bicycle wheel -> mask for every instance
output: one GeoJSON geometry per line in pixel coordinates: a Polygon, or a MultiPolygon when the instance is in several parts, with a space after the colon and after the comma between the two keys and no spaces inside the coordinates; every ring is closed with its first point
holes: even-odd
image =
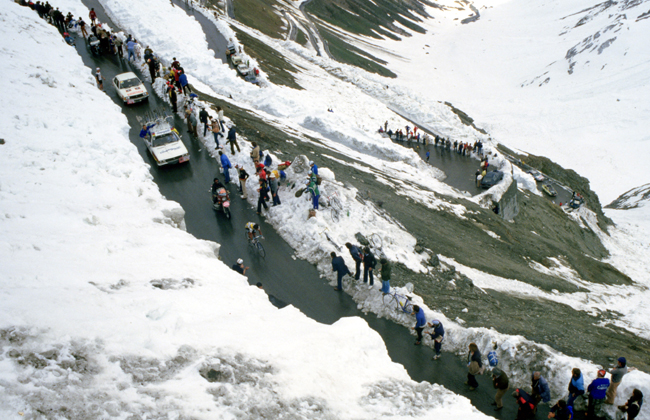
{"type": "Polygon", "coordinates": [[[380,236],[376,233],[373,233],[368,239],[369,241],[372,246],[377,249],[381,249],[383,244],[383,242],[380,236]]]}
{"type": "Polygon", "coordinates": [[[256,247],[259,254],[262,258],[265,258],[266,253],[264,248],[262,244],[258,241],[256,244],[256,247]]]}
{"type": "Polygon", "coordinates": [[[331,217],[333,221],[333,222],[338,223],[340,220],[340,211],[333,207],[331,207],[330,212],[331,217]]]}
{"type": "Polygon", "coordinates": [[[411,314],[413,311],[413,306],[408,298],[402,306],[402,310],[404,313],[411,314]]]}
{"type": "Polygon", "coordinates": [[[331,197],[330,202],[331,207],[337,209],[338,211],[342,211],[343,208],[341,203],[339,199],[338,198],[334,196],[335,197],[331,197]]]}

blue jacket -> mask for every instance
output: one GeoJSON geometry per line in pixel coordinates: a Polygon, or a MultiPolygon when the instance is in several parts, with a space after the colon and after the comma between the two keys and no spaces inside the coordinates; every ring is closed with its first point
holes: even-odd
{"type": "Polygon", "coordinates": [[[133,51],[136,44],[134,41],[131,40],[127,42],[127,49],[133,51]]]}
{"type": "Polygon", "coordinates": [[[314,164],[311,166],[311,170],[313,174],[318,175],[318,166],[315,164],[314,164]]]}
{"type": "Polygon", "coordinates": [[[141,129],[140,133],[140,137],[143,138],[145,138],[149,133],[150,135],[150,128],[151,128],[156,125],[153,123],[146,126],[146,130],[145,128],[141,129]]]}
{"type": "Polygon", "coordinates": [[[187,76],[183,73],[182,72],[179,76],[179,81],[182,87],[186,86],[188,83],[187,76]]]}
{"type": "Polygon", "coordinates": [[[444,337],[444,329],[441,322],[435,326],[433,332],[429,334],[431,334],[432,339],[436,339],[438,337],[444,337]]]}
{"type": "Polygon", "coordinates": [[[225,169],[224,170],[228,169],[232,167],[230,162],[226,154],[222,154],[220,157],[221,162],[221,166],[225,169]]]}
{"type": "Polygon", "coordinates": [[[606,398],[606,392],[608,387],[610,383],[609,379],[605,378],[597,378],[588,386],[588,391],[590,395],[593,399],[602,399],[606,398]]]}
{"type": "Polygon", "coordinates": [[[362,260],[361,255],[361,253],[358,247],[354,245],[352,245],[350,249],[350,253],[352,257],[355,261],[360,261],[362,260]]]}
{"type": "Polygon", "coordinates": [[[583,391],[584,393],[584,383],[582,374],[580,374],[580,378],[576,379],[572,377],[571,380],[569,387],[569,392],[571,393],[575,393],[578,391],[583,391]]]}
{"type": "Polygon", "coordinates": [[[424,311],[421,307],[416,315],[416,323],[415,328],[423,328],[426,324],[426,319],[424,311]]]}
{"type": "Polygon", "coordinates": [[[227,137],[228,141],[235,141],[236,139],[236,130],[234,126],[233,126],[229,129],[227,137]]]}
{"type": "MultiPolygon", "coordinates": [[[[543,403],[544,402],[549,402],[551,398],[550,389],[546,379],[541,376],[540,377],[537,383],[537,388],[536,390],[542,398],[543,403]]],[[[532,379],[532,380],[534,384],[534,379],[532,379]]],[[[533,389],[535,391],[534,386],[533,389]]]]}
{"type": "Polygon", "coordinates": [[[350,271],[349,270],[345,264],[344,259],[340,256],[338,256],[332,259],[332,269],[340,274],[346,274],[350,271]]]}

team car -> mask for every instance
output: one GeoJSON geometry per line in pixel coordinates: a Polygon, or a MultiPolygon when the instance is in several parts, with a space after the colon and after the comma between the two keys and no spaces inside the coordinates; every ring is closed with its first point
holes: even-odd
{"type": "Polygon", "coordinates": [[[154,111],[146,120],[141,120],[143,127],[140,136],[144,141],[146,146],[156,162],[158,166],[171,164],[188,162],[190,159],[189,153],[186,147],[183,143],[177,131],[167,122],[168,116],[154,111]]]}
{"type": "Polygon", "coordinates": [[[147,100],[149,96],[149,94],[146,88],[140,79],[132,72],[128,72],[117,75],[113,80],[113,84],[115,87],[118,94],[125,104],[132,104],[147,100]]]}
{"type": "Polygon", "coordinates": [[[533,169],[526,172],[531,175],[532,175],[534,179],[538,182],[544,182],[546,179],[544,175],[540,172],[536,170],[533,169]]]}

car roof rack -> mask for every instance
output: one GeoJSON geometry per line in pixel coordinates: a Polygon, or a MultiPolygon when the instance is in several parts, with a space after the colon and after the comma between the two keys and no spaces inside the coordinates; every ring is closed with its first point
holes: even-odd
{"type": "Polygon", "coordinates": [[[137,119],[140,124],[151,124],[153,123],[162,125],[164,124],[169,125],[168,119],[173,117],[163,108],[158,108],[145,112],[144,116],[136,116],[137,119]]]}

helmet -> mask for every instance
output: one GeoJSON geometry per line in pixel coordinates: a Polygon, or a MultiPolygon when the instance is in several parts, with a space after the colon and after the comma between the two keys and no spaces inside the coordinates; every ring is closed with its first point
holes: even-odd
{"type": "Polygon", "coordinates": [[[259,225],[257,224],[255,224],[253,225],[254,229],[259,229],[259,225]]]}
{"type": "Polygon", "coordinates": [[[63,35],[64,37],[69,36],[69,33],[68,32],[64,32],[63,35]]]}
{"type": "Polygon", "coordinates": [[[237,264],[243,264],[243,259],[239,258],[237,261],[237,264]]]}
{"type": "Polygon", "coordinates": [[[309,163],[309,167],[310,166],[314,165],[314,162],[313,161],[309,161],[308,165],[309,163]]]}
{"type": "Polygon", "coordinates": [[[435,318],[432,322],[432,325],[436,325],[440,324],[440,321],[436,319],[435,318]]]}

